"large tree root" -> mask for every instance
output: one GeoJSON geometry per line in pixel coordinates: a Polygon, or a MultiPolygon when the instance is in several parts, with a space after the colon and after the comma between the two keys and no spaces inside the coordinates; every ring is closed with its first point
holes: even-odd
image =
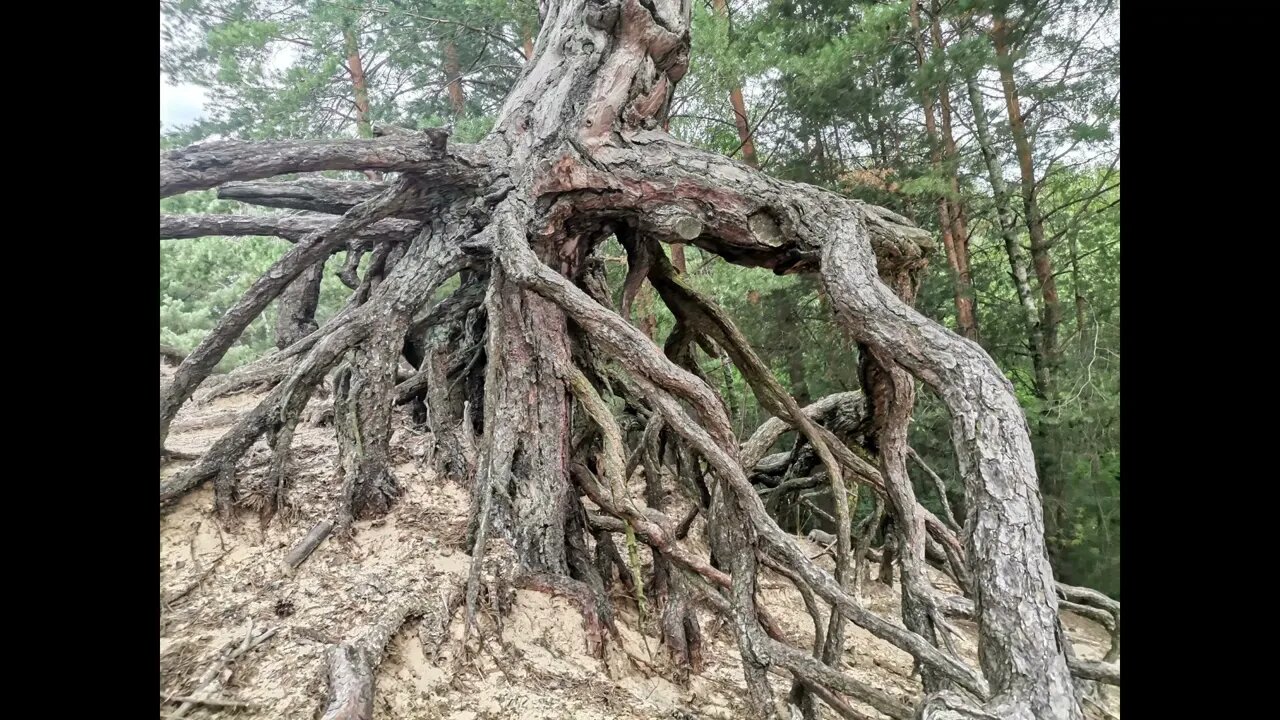
{"type": "Polygon", "coordinates": [[[445,154],[447,134],[436,129],[411,137],[390,137],[367,140],[296,141],[288,140],[252,143],[233,141],[209,142],[162,154],[160,162],[160,198],[184,192],[210,188],[235,180],[251,180],[301,172],[374,169],[386,171],[425,171],[437,167],[445,154]]]}
{"type": "MultiPolygon", "coordinates": [[[[264,434],[273,448],[265,509],[281,507],[288,487],[292,431],[323,378],[341,364],[334,403],[346,497],[340,517],[385,510],[397,492],[386,458],[392,406],[412,401],[436,440],[436,462],[473,492],[468,540],[475,564],[463,596],[471,629],[482,584],[499,618],[514,578],[575,599],[594,638],[612,625],[607,583],[617,572],[642,614],[660,609],[662,639],[679,663],[696,667],[699,629],[690,608],[698,594],[733,626],[753,713],[772,720],[792,713],[768,684],[768,673],[783,670],[794,680],[792,698],[812,718],[817,698],[845,717],[859,717],[845,699],[856,699],[895,719],[911,717],[910,707],[840,671],[845,619],[915,657],[930,693],[920,711],[924,717],[1080,720],[1070,672],[1118,682],[1118,663],[1079,664],[1059,644],[1058,597],[1044,550],[1043,523],[1027,426],[1009,385],[983,350],[924,319],[881,280],[911,277],[933,245],[925,233],[893,213],[769,176],[672,140],[657,129],[688,62],[689,4],[680,0],[546,0],[537,50],[483,144],[446,150],[443,133],[395,134],[369,141],[212,143],[162,156],[161,195],[239,181],[221,192],[257,204],[342,214],[298,235],[296,223],[275,219],[272,231],[298,241],[180,365],[161,397],[161,446],[173,417],[248,324],[281,292],[340,248],[372,252],[371,271],[356,279],[349,316],[309,334],[296,327],[288,347],[254,370],[273,389],[198,462],[161,487],[162,505],[213,476],[220,510],[237,501],[236,462],[264,434]],[[839,321],[876,361],[871,410],[847,422],[837,400],[801,406],[776,380],[724,312],[688,288],[670,266],[658,242],[696,245],[740,265],[819,274],[839,321]],[[908,372],[938,394],[951,413],[953,441],[965,485],[965,518],[941,520],[918,505],[906,476],[905,419],[912,400],[908,372]],[[847,479],[871,486],[895,519],[903,573],[905,630],[857,602],[857,566],[879,517],[868,518],[853,546],[847,479]],[[824,571],[775,521],[752,480],[772,488],[775,510],[792,488],[826,483],[835,502],[836,573],[824,571]],[[615,310],[594,250],[613,232],[630,251],[622,307],[629,311],[646,278],[679,321],[664,350],[615,310]],[[942,612],[957,604],[936,598],[924,578],[924,562],[941,560],[975,602],[982,674],[947,650],[942,612]],[[828,604],[825,632],[810,652],[789,641],[756,597],[759,562],[774,566],[797,587],[817,627],[828,604]],[[740,400],[720,396],[693,360],[697,347],[736,366],[774,420],[740,446],[731,420],[740,400]],[[333,169],[403,172],[388,184],[335,181],[256,182],[273,175],[333,169]],[[681,519],[664,513],[667,456],[696,508],[681,519]],[[649,431],[630,449],[604,395],[618,397],[649,431]],[[691,551],[683,540],[696,517],[704,519],[713,558],[691,551]],[[424,309],[441,282],[465,269],[456,299],[424,309]],[[646,475],[645,506],[627,493],[629,454],[646,475]],[[803,441],[780,461],[764,457],[789,426],[803,441]],[[646,590],[635,548],[640,541],[654,549],[653,576],[646,590]],[[411,242],[393,242],[393,229],[422,228],[411,242]],[[622,533],[629,541],[625,558],[603,533],[622,533]],[[417,371],[403,380],[395,372],[402,353],[417,371]],[[873,431],[879,457],[860,446],[873,431]],[[605,514],[587,513],[579,489],[605,514]]],[[[335,648],[330,668],[335,697],[325,718],[367,718],[372,704],[372,674],[388,636],[412,610],[396,607],[362,639],[335,648]]],[[[164,220],[175,234],[235,228],[247,219],[164,220]]],[[[1070,602],[1118,616],[1093,597],[1067,593],[1070,602]]]]}
{"type": "Polygon", "coordinates": [[[375,673],[382,660],[388,642],[405,622],[414,617],[450,615],[449,600],[450,594],[446,591],[440,595],[440,601],[427,600],[419,594],[411,594],[387,608],[374,622],[357,633],[350,639],[332,647],[328,659],[330,699],[321,720],[372,720],[375,686],[375,673]]]}
{"type": "Polygon", "coordinates": [[[665,421],[710,461],[717,475],[730,478],[730,489],[746,511],[751,525],[768,549],[776,549],[783,560],[792,565],[817,594],[836,605],[842,614],[876,635],[936,665],[952,679],[983,697],[987,693],[983,682],[960,662],[939,652],[922,637],[896,627],[868,612],[842,589],[830,575],[814,564],[769,516],[733,455],[737,446],[721,405],[705,384],[669,362],[642,333],[605,308],[599,306],[535,258],[531,258],[528,249],[507,241],[510,236],[500,230],[495,236],[495,253],[519,280],[560,304],[584,330],[634,374],[648,402],[663,414],[665,421]],[[698,423],[688,416],[668,392],[677,394],[699,412],[698,423]]]}
{"type": "MultiPolygon", "coordinates": [[[[289,376],[266,396],[257,406],[220,438],[201,460],[160,487],[160,500],[162,508],[170,505],[183,494],[215,475],[224,479],[217,494],[220,512],[227,517],[234,497],[233,479],[235,464],[262,434],[267,433],[274,449],[268,495],[258,501],[267,518],[283,503],[292,431],[316,386],[330,370],[338,364],[351,348],[360,346],[382,326],[388,316],[404,318],[402,328],[436,288],[468,262],[457,236],[441,233],[423,235],[414,245],[387,281],[377,299],[355,310],[344,321],[331,324],[331,329],[291,371],[289,376]]],[[[373,498],[355,491],[345,494],[349,502],[343,510],[348,517],[362,511],[373,498]]],[[[378,402],[389,414],[391,403],[390,385],[378,402]]],[[[374,484],[379,491],[385,486],[374,484]]]]}
{"type": "Polygon", "coordinates": [[[400,492],[400,488],[390,468],[390,440],[393,403],[391,397],[395,384],[395,370],[401,353],[403,332],[407,329],[409,317],[402,315],[390,322],[390,332],[380,331],[367,342],[353,349],[348,366],[339,372],[335,391],[334,422],[339,442],[339,473],[343,480],[344,511],[351,514],[343,520],[349,524],[353,518],[384,515],[400,492]]]}

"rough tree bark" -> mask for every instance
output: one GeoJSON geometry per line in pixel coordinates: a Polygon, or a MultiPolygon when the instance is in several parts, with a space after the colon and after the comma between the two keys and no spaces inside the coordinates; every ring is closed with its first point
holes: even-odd
{"type": "MultiPolygon", "coordinates": [[[[579,602],[593,642],[606,642],[609,546],[599,533],[629,531],[662,558],[668,581],[676,576],[732,623],[753,712],[770,720],[792,713],[767,683],[769,672],[785,672],[799,688],[845,712],[854,699],[896,719],[913,714],[899,699],[859,682],[841,669],[840,623],[850,621],[914,656],[935,688],[919,711],[927,718],[955,717],[953,707],[1013,720],[1081,718],[1057,624],[1058,598],[1044,548],[1043,523],[1026,423],[1007,380],[981,348],[922,317],[882,280],[918,270],[933,244],[903,217],[808,186],[775,180],[742,163],[676,142],[661,129],[675,85],[689,67],[689,0],[542,0],[539,40],[488,135],[478,146],[446,148],[442,133],[394,133],[370,140],[326,143],[215,143],[161,156],[162,194],[290,173],[343,169],[399,172],[401,177],[361,194],[332,184],[237,187],[243,195],[344,213],[337,222],[303,236],[182,364],[161,400],[161,445],[171,418],[243,329],[290,282],[378,222],[408,220],[422,227],[398,259],[386,250],[384,271],[361,278],[353,309],[275,359],[291,369],[203,458],[160,487],[163,506],[210,477],[225,512],[237,496],[236,462],[264,434],[273,447],[274,506],[286,492],[291,431],[323,376],[339,367],[334,409],[345,488],[341,519],[382,512],[396,495],[386,458],[392,405],[426,389],[426,420],[437,440],[458,439],[453,471],[472,490],[472,570],[465,601],[473,613],[486,557],[512,571],[483,575],[567,595],[579,602]],[[651,282],[692,340],[732,360],[769,411],[796,427],[818,455],[841,506],[845,477],[880,487],[911,526],[905,555],[920,563],[931,533],[947,547],[951,529],[916,505],[905,476],[904,414],[913,375],[941,397],[952,416],[952,436],[967,492],[965,553],[973,585],[973,613],[978,620],[981,674],[934,644],[923,622],[905,630],[864,608],[852,595],[850,526],[842,513],[837,576],[824,571],[771,517],[748,476],[771,445],[739,447],[726,403],[673,343],[670,355],[611,307],[599,270],[599,244],[612,234],[636,239],[632,271],[651,282]],[[692,244],[742,266],[818,275],[841,323],[886,372],[893,392],[875,392],[888,414],[879,435],[890,451],[878,469],[809,416],[768,370],[722,311],[685,287],[658,244],[692,244]],[[667,517],[659,487],[643,509],[626,494],[624,437],[602,397],[608,393],[661,423],[687,482],[699,486],[697,515],[667,517]],[[789,641],[757,599],[756,579],[760,561],[783,569],[811,605],[829,603],[833,621],[815,655],[789,641]],[[454,302],[457,312],[425,307],[442,282],[461,273],[460,298],[483,294],[483,306],[454,302]],[[683,541],[695,516],[705,521],[718,568],[683,541]],[[394,366],[405,349],[418,360],[418,373],[397,386],[394,366]],[[574,439],[575,419],[588,419],[593,429],[574,439]],[[438,338],[468,340],[445,353],[438,338]],[[587,552],[588,533],[597,538],[596,561],[587,552]]],[[[372,661],[334,656],[334,683],[358,692],[335,692],[335,708],[366,708],[372,661]]],[[[673,612],[686,641],[676,660],[695,664],[690,613],[673,612]]],[[[662,453],[652,453],[645,476],[659,478],[662,453]]]]}
{"type": "Polygon", "coordinates": [[[278,316],[275,331],[275,344],[278,349],[283,350],[298,341],[316,331],[319,327],[315,319],[325,267],[324,263],[317,263],[309,268],[296,280],[288,286],[282,294],[277,305],[278,316]]]}

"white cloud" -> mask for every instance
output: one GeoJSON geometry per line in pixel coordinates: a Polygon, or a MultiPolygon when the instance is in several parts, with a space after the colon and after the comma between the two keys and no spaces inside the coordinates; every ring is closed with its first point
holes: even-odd
{"type": "Polygon", "coordinates": [[[207,92],[202,88],[189,84],[170,84],[165,74],[160,73],[160,122],[166,128],[186,124],[199,119],[205,114],[205,105],[207,101],[207,92]]]}

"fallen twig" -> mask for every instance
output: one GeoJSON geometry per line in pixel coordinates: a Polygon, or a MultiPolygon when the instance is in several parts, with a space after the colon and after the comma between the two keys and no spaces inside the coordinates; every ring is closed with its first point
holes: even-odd
{"type": "Polygon", "coordinates": [[[257,707],[252,703],[231,699],[207,698],[201,698],[189,696],[167,696],[161,695],[163,702],[180,703],[191,703],[215,707],[237,708],[244,709],[257,707]]]}
{"type": "Polygon", "coordinates": [[[202,584],[214,571],[225,557],[227,553],[224,553],[217,558],[202,572],[197,577],[194,581],[182,589],[162,598],[163,605],[168,606],[187,595],[202,584]]]}
{"type": "Polygon", "coordinates": [[[278,628],[272,628],[257,635],[254,634],[254,622],[250,620],[244,639],[237,645],[235,640],[228,642],[219,654],[218,660],[213,663],[197,681],[195,688],[190,699],[186,700],[171,717],[176,718],[182,718],[198,703],[204,703],[202,696],[206,687],[212,684],[227,665],[234,660],[269,639],[276,634],[278,628]]]}
{"type": "Polygon", "coordinates": [[[284,561],[289,570],[294,570],[304,562],[327,537],[331,532],[334,526],[334,520],[326,519],[313,527],[303,539],[287,555],[284,561]]]}

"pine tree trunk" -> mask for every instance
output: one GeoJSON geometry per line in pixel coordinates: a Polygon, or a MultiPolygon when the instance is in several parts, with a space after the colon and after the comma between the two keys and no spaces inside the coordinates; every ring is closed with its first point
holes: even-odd
{"type": "MultiPolygon", "coordinates": [[[[943,157],[951,190],[951,197],[948,202],[956,257],[955,291],[958,299],[963,297],[967,319],[960,327],[963,335],[977,342],[981,342],[977,318],[977,299],[973,289],[970,264],[969,236],[959,180],[959,155],[952,129],[952,108],[949,86],[950,74],[945,74],[938,87],[941,115],[941,128],[943,144],[943,157]]],[[[940,5],[938,0],[933,0],[930,15],[930,30],[935,52],[946,62],[946,45],[941,34],[940,5]]]]}
{"type": "Polygon", "coordinates": [[[465,111],[465,97],[461,79],[461,68],[456,44],[451,41],[446,41],[444,47],[444,67],[451,108],[456,116],[462,116],[465,111]]]}
{"type": "MultiPolygon", "coordinates": [[[[1060,362],[1061,349],[1058,344],[1058,333],[1061,322],[1061,308],[1049,245],[1045,236],[1043,216],[1039,207],[1031,146],[1020,106],[1020,101],[1014,74],[1014,60],[1009,42],[1010,26],[1006,17],[996,14],[991,34],[996,50],[997,64],[1005,97],[1010,128],[1018,158],[1024,214],[1030,237],[1030,249],[1034,269],[1040,284],[1043,311],[1040,324],[1046,375],[1050,382],[1046,387],[1044,412],[1052,412],[1058,400],[1057,389],[1052,382],[1060,362]]],[[[1046,512],[1046,533],[1051,553],[1055,558],[1059,558],[1069,524],[1064,500],[1065,482],[1060,464],[1061,442],[1057,426],[1042,421],[1037,424],[1039,474],[1046,512]]]]}
{"type": "Polygon", "coordinates": [[[530,28],[527,25],[522,27],[523,42],[522,47],[526,62],[532,61],[534,54],[534,36],[530,28]]]}
{"type": "Polygon", "coordinates": [[[1011,273],[1022,314],[1032,361],[1036,396],[1043,400],[1049,397],[1051,381],[1045,355],[1039,312],[1029,282],[1029,275],[1026,257],[1019,241],[1015,218],[999,160],[990,132],[982,95],[975,78],[971,77],[967,79],[968,94],[973,111],[975,132],[991,186],[1000,231],[1009,261],[1011,273]]]}
{"type": "Polygon", "coordinates": [[[1089,344],[1088,328],[1086,318],[1088,301],[1084,293],[1079,264],[1079,255],[1077,239],[1074,232],[1068,232],[1068,248],[1070,255],[1070,262],[1076,317],[1076,329],[1081,357],[1087,357],[1089,344]]]}
{"type": "Polygon", "coordinates": [[[1043,351],[1051,373],[1056,364],[1058,353],[1057,339],[1061,316],[1060,304],[1049,247],[1045,236],[1043,218],[1038,203],[1032,151],[1020,105],[1020,100],[1014,75],[1014,62],[1008,40],[1010,29],[1008,20],[997,13],[991,33],[996,52],[998,68],[1005,97],[1010,130],[1016,150],[1020,172],[1020,183],[1026,224],[1030,235],[1031,256],[1040,287],[1044,310],[1041,331],[1044,340],[1043,351]]]}
{"type": "MultiPolygon", "coordinates": [[[[955,233],[956,227],[954,213],[958,211],[952,208],[952,202],[943,196],[938,198],[937,207],[938,219],[953,287],[953,298],[957,315],[957,325],[961,334],[971,339],[977,339],[977,327],[971,288],[968,281],[967,258],[962,258],[963,240],[958,239],[955,233]]],[[[944,172],[943,156],[938,133],[932,93],[925,87],[922,91],[922,106],[924,113],[927,140],[929,144],[933,169],[940,174],[944,172]]],[[[924,69],[926,62],[925,42],[920,18],[921,0],[912,0],[910,8],[910,19],[917,58],[917,67],[924,69]]]]}
{"type": "MultiPolygon", "coordinates": [[[[741,144],[742,160],[752,167],[758,168],[759,165],[749,120],[742,91],[740,84],[735,84],[730,91],[730,101],[734,116],[734,120],[741,144]]],[[[723,18],[728,19],[728,8],[725,0],[712,0],[713,7],[723,18]]]]}
{"type": "Polygon", "coordinates": [[[370,106],[367,82],[356,36],[353,30],[345,30],[344,38],[347,55],[347,67],[353,90],[353,97],[356,116],[357,132],[360,137],[372,137],[372,129],[370,113],[370,106]]]}

